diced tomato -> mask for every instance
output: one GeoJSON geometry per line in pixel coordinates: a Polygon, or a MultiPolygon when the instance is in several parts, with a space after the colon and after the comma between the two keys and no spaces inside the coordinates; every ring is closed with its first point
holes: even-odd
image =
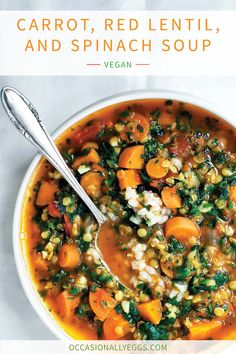
{"type": "Polygon", "coordinates": [[[64,222],[65,220],[64,227],[65,231],[67,235],[68,236],[72,236],[72,222],[70,220],[68,215],[66,214],[64,214],[64,222]]]}
{"type": "Polygon", "coordinates": [[[97,122],[81,129],[77,132],[72,139],[72,143],[76,146],[80,147],[82,145],[86,142],[90,140],[94,140],[95,139],[97,134],[105,127],[105,124],[101,122],[97,122]]]}
{"type": "Polygon", "coordinates": [[[53,217],[60,218],[61,216],[60,210],[58,208],[58,204],[54,201],[52,202],[50,202],[48,206],[48,210],[49,214],[53,217]]]}
{"type": "Polygon", "coordinates": [[[154,179],[150,182],[150,186],[159,190],[162,189],[165,183],[165,179],[167,178],[161,178],[159,179],[154,179]]]}
{"type": "Polygon", "coordinates": [[[185,157],[189,154],[191,147],[190,143],[188,142],[187,137],[182,136],[178,136],[180,137],[177,137],[175,142],[173,146],[169,148],[170,152],[175,154],[180,157],[185,157]]]}

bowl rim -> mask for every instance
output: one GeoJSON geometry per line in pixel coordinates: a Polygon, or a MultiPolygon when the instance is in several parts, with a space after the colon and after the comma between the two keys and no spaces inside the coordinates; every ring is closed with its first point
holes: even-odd
{"type": "MultiPolygon", "coordinates": [[[[36,290],[28,270],[27,263],[24,258],[20,241],[20,227],[22,208],[27,188],[32,175],[41,157],[41,156],[38,152],[28,167],[23,179],[17,196],[14,213],[13,222],[13,247],[16,266],[20,281],[26,295],[31,305],[41,319],[57,338],[62,339],[73,340],[59,325],[58,323],[49,312],[36,290]]],[[[67,119],[53,132],[52,137],[54,139],[61,135],[64,131],[77,122],[89,115],[101,109],[111,105],[128,101],[146,99],[171,99],[188,103],[198,106],[220,117],[235,127],[235,122],[233,121],[233,117],[227,117],[217,105],[210,101],[194,95],[179,91],[156,89],[144,89],[142,90],[132,90],[119,93],[103,98],[88,105],[72,115],[67,119]]]]}

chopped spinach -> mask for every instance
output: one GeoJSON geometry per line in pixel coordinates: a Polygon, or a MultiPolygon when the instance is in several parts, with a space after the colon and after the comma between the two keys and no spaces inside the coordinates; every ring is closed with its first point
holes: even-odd
{"type": "Polygon", "coordinates": [[[191,131],[191,127],[192,115],[187,111],[181,111],[176,117],[176,129],[177,129],[183,132],[189,132],[191,131]]]}
{"type": "Polygon", "coordinates": [[[126,118],[130,116],[130,114],[129,110],[125,110],[121,112],[118,114],[119,117],[126,118]]]}
{"type": "Polygon", "coordinates": [[[157,107],[157,109],[151,112],[150,114],[154,119],[158,119],[161,114],[160,108],[159,110],[157,107]]]}
{"type": "Polygon", "coordinates": [[[132,300],[131,299],[129,308],[129,312],[128,314],[123,311],[121,306],[119,303],[115,308],[117,313],[122,314],[125,319],[129,322],[133,324],[136,324],[140,319],[139,313],[136,306],[135,302],[132,300]]]}
{"type": "Polygon", "coordinates": [[[180,308],[180,316],[185,316],[190,312],[192,307],[192,303],[191,300],[184,300],[182,303],[181,307],[180,308]]]}
{"type": "Polygon", "coordinates": [[[169,240],[168,248],[168,252],[170,253],[177,254],[182,254],[185,250],[186,249],[185,246],[173,237],[172,236],[169,240]]]}
{"type": "Polygon", "coordinates": [[[142,170],[141,169],[140,174],[142,179],[144,183],[149,183],[153,180],[147,175],[146,171],[142,170]]]}
{"type": "Polygon", "coordinates": [[[99,148],[99,155],[101,158],[103,167],[114,168],[116,168],[118,160],[118,156],[115,152],[113,148],[106,142],[101,142],[99,148]]]}
{"type": "Polygon", "coordinates": [[[229,277],[228,272],[219,270],[209,279],[208,278],[196,277],[192,278],[190,284],[190,293],[193,294],[197,294],[201,291],[216,291],[222,286],[229,281],[229,277]]]}
{"type": "Polygon", "coordinates": [[[145,283],[143,282],[139,284],[138,283],[137,288],[142,290],[142,292],[148,295],[151,295],[152,293],[151,288],[145,283]]]}
{"type": "Polygon", "coordinates": [[[147,340],[168,340],[168,332],[165,326],[155,325],[150,322],[143,322],[139,327],[139,329],[141,333],[147,340]]]}
{"type": "Polygon", "coordinates": [[[160,136],[162,136],[164,133],[162,126],[157,123],[158,122],[153,122],[150,126],[150,133],[153,138],[160,136]]]}
{"type": "Polygon", "coordinates": [[[158,150],[162,150],[164,148],[163,144],[162,144],[155,139],[154,138],[150,138],[144,145],[144,157],[145,161],[147,161],[153,158],[157,155],[158,150]]]}

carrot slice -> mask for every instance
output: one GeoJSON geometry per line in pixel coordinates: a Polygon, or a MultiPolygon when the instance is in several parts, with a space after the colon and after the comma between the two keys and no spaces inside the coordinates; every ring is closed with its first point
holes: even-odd
{"type": "Polygon", "coordinates": [[[218,332],[214,339],[219,340],[235,340],[236,336],[236,328],[228,327],[229,328],[225,327],[226,331],[223,330],[218,332]]]}
{"type": "Polygon", "coordinates": [[[58,258],[59,266],[66,269],[73,269],[79,265],[80,264],[81,256],[79,251],[76,245],[74,244],[64,244],[60,249],[58,254],[58,258]]]}
{"type": "Polygon", "coordinates": [[[96,150],[94,149],[90,149],[87,155],[83,156],[79,156],[74,162],[72,166],[73,169],[77,169],[81,164],[88,163],[96,163],[100,162],[100,158],[96,150]]]}
{"type": "Polygon", "coordinates": [[[161,269],[165,275],[166,275],[170,278],[173,278],[174,276],[173,266],[171,262],[165,261],[167,262],[160,262],[161,269]]]}
{"type": "Polygon", "coordinates": [[[143,115],[134,113],[136,114],[134,116],[132,115],[124,121],[124,125],[123,129],[120,133],[121,138],[126,141],[129,142],[145,142],[147,139],[149,132],[149,123],[148,121],[143,115]]]}
{"type": "Polygon", "coordinates": [[[119,166],[123,168],[134,169],[142,169],[144,165],[144,157],[143,159],[144,151],[144,146],[142,145],[135,145],[137,146],[128,147],[124,149],[120,155],[118,163],[119,166]]]}
{"type": "Polygon", "coordinates": [[[166,207],[172,209],[176,208],[180,208],[182,206],[181,199],[177,192],[177,190],[175,186],[171,187],[167,187],[163,189],[161,193],[162,199],[166,207]]]}
{"type": "Polygon", "coordinates": [[[161,158],[154,158],[148,161],[148,162],[146,166],[146,171],[148,175],[152,178],[157,179],[162,178],[167,175],[168,171],[169,171],[169,167],[164,167],[163,165],[166,160],[165,159],[160,157],[161,158]]]}
{"type": "Polygon", "coordinates": [[[55,193],[59,190],[58,189],[54,182],[42,181],[37,195],[36,204],[38,206],[43,206],[47,205],[54,200],[55,193]]]}
{"type": "Polygon", "coordinates": [[[84,144],[83,145],[81,150],[88,149],[93,149],[98,150],[98,148],[99,148],[97,143],[95,142],[89,141],[84,144]]]}
{"type": "Polygon", "coordinates": [[[94,291],[90,291],[89,296],[89,302],[92,309],[96,316],[100,321],[104,321],[115,307],[117,302],[112,297],[109,293],[104,290],[100,288],[96,288],[96,290],[94,291]]]}
{"type": "Polygon", "coordinates": [[[38,253],[33,255],[33,262],[35,269],[41,272],[47,272],[48,270],[49,262],[46,260],[42,258],[41,254],[38,253]]]}
{"type": "Polygon", "coordinates": [[[156,325],[159,324],[160,321],[162,316],[162,307],[161,302],[159,299],[155,299],[145,303],[144,303],[137,305],[137,308],[141,317],[145,320],[149,321],[154,324],[156,325]]]}
{"type": "Polygon", "coordinates": [[[75,308],[79,305],[80,301],[80,297],[71,295],[67,290],[64,290],[63,292],[59,294],[56,298],[56,302],[58,313],[59,311],[60,316],[68,320],[71,320],[73,317],[75,308]]]}
{"type": "Polygon", "coordinates": [[[236,185],[233,185],[229,187],[230,200],[231,199],[235,204],[236,202],[236,185]]]}
{"type": "Polygon", "coordinates": [[[104,179],[99,172],[90,171],[82,175],[80,182],[80,183],[82,187],[86,192],[89,196],[94,197],[98,196],[101,191],[101,187],[104,180],[104,179]]]}
{"type": "Polygon", "coordinates": [[[58,208],[58,204],[54,201],[53,201],[49,203],[48,208],[48,213],[53,217],[59,218],[61,217],[61,213],[59,209],[58,208]]]}
{"type": "Polygon", "coordinates": [[[172,236],[176,238],[178,241],[183,242],[188,244],[191,238],[193,237],[197,239],[201,238],[200,237],[200,230],[197,224],[192,220],[188,218],[182,217],[177,216],[170,219],[166,222],[165,227],[165,235],[167,239],[172,236]]]}
{"type": "Polygon", "coordinates": [[[135,187],[140,184],[142,183],[140,176],[137,171],[138,170],[131,169],[129,170],[120,170],[117,172],[117,176],[119,183],[119,185],[120,189],[124,189],[128,187],[135,187]]]}
{"type": "Polygon", "coordinates": [[[189,329],[190,334],[189,332],[188,338],[191,340],[202,340],[210,338],[216,334],[222,326],[223,324],[222,322],[214,319],[210,321],[208,321],[192,322],[192,326],[189,329]]]}
{"type": "Polygon", "coordinates": [[[125,320],[122,314],[118,314],[114,308],[104,322],[103,324],[103,328],[105,339],[110,340],[115,340],[121,338],[130,332],[130,326],[129,322],[125,320]]]}

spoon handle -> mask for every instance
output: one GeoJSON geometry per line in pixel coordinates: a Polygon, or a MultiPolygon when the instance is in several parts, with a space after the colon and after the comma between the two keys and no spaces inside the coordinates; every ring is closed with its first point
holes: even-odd
{"type": "Polygon", "coordinates": [[[48,161],[56,168],[88,207],[95,217],[98,223],[102,224],[106,221],[106,217],[102,214],[82,188],[65,162],[63,158],[47,131],[44,125],[40,119],[37,111],[28,99],[18,91],[16,89],[9,87],[3,87],[1,94],[2,102],[8,116],[19,132],[31,143],[36,147],[41,154],[45,156],[48,161]]]}

